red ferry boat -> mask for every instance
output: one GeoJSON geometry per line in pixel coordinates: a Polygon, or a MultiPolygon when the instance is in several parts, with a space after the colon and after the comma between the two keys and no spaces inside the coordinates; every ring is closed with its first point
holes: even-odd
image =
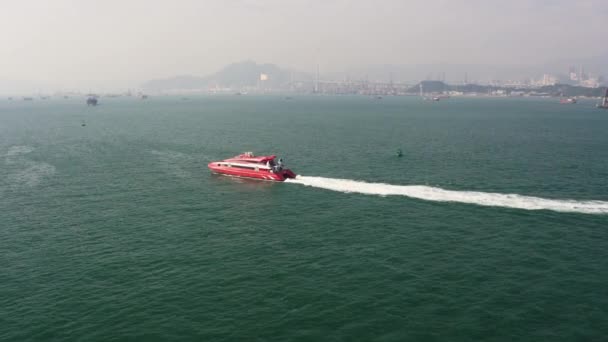
{"type": "Polygon", "coordinates": [[[242,154],[222,161],[212,162],[208,164],[209,169],[214,173],[219,174],[237,177],[250,178],[272,181],[283,181],[288,178],[295,178],[296,176],[291,170],[284,168],[282,158],[275,161],[276,155],[264,156],[255,156],[250,152],[246,152],[242,154]]]}

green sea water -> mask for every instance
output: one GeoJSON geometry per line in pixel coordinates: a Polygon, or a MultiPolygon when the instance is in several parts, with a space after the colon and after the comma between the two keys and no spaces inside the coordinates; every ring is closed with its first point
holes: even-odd
{"type": "Polygon", "coordinates": [[[604,341],[608,334],[608,114],[587,101],[562,106],[553,99],[454,98],[436,103],[407,97],[385,97],[382,101],[365,97],[294,96],[292,100],[277,96],[152,97],[145,101],[133,98],[101,98],[99,107],[87,107],[82,98],[23,101],[0,100],[0,341],[604,341]],[[227,158],[244,151],[280,155],[299,178],[284,184],[242,180],[210,174],[206,166],[209,161],[227,158]]]}

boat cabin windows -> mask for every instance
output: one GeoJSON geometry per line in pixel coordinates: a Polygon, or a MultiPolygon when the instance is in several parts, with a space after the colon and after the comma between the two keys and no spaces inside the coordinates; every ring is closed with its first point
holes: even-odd
{"type": "Polygon", "coordinates": [[[269,171],[277,166],[275,163],[270,164],[270,163],[266,165],[266,167],[265,168],[263,165],[251,163],[253,164],[249,165],[246,163],[233,164],[231,163],[217,163],[217,166],[221,166],[229,168],[237,168],[242,169],[253,170],[257,172],[264,171],[269,171]]]}
{"type": "Polygon", "coordinates": [[[244,169],[252,170],[256,167],[252,166],[238,165],[234,165],[228,164],[229,167],[244,169]]]}

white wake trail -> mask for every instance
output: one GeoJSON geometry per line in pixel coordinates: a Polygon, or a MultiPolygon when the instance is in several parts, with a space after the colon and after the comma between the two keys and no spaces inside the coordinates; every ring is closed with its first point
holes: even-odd
{"type": "Polygon", "coordinates": [[[360,181],[319,177],[302,176],[298,175],[296,179],[288,179],[287,182],[292,183],[346,193],[357,193],[384,196],[403,196],[431,201],[446,202],[453,202],[529,210],[549,210],[563,212],[594,214],[608,214],[608,201],[588,201],[568,200],[548,199],[523,195],[468,191],[447,190],[435,187],[416,185],[395,185],[380,183],[371,183],[360,181]]]}

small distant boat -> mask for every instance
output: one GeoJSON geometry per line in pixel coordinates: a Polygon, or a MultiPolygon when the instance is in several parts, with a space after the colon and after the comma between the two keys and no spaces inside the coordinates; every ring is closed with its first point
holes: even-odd
{"type": "Polygon", "coordinates": [[[602,99],[602,102],[596,105],[597,108],[604,109],[608,109],[608,87],[604,96],[602,99]]]}
{"type": "Polygon", "coordinates": [[[575,98],[571,97],[569,98],[564,98],[560,99],[560,104],[576,104],[577,102],[577,100],[575,98]]]}
{"type": "Polygon", "coordinates": [[[96,97],[89,97],[86,102],[88,106],[96,106],[98,103],[98,101],[96,97]]]}
{"type": "Polygon", "coordinates": [[[564,97],[563,93],[562,92],[560,100],[560,104],[576,104],[577,102],[576,98],[572,97],[564,97]]]}
{"type": "Polygon", "coordinates": [[[23,97],[23,100],[26,101],[32,101],[35,100],[31,97],[23,97]]]}
{"type": "Polygon", "coordinates": [[[289,178],[294,178],[297,176],[290,169],[286,169],[283,164],[282,159],[275,161],[276,155],[264,156],[256,156],[251,152],[246,152],[237,156],[220,161],[210,162],[208,166],[212,173],[237,177],[257,179],[272,181],[283,181],[289,178]]]}
{"type": "Polygon", "coordinates": [[[396,155],[397,153],[397,157],[402,157],[403,155],[403,153],[401,149],[398,149],[396,155]]]}
{"type": "Polygon", "coordinates": [[[82,120],[81,126],[84,127],[86,126],[86,123],[83,121],[82,120]]]}

